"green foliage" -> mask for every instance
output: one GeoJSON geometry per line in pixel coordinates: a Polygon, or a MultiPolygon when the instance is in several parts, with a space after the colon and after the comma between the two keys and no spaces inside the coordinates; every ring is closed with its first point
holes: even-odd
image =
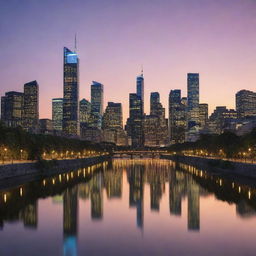
{"type": "Polygon", "coordinates": [[[252,152],[256,152],[256,128],[249,133],[243,136],[238,136],[232,132],[226,131],[220,135],[214,135],[206,134],[202,135],[198,141],[192,143],[192,142],[180,144],[176,144],[169,147],[167,151],[174,152],[180,152],[186,150],[205,150],[209,153],[216,155],[218,155],[220,150],[224,153],[226,157],[230,158],[239,156],[239,152],[248,152],[248,149],[251,148],[252,152]]]}
{"type": "Polygon", "coordinates": [[[82,152],[83,150],[96,151],[100,152],[106,151],[110,152],[113,147],[113,144],[95,144],[90,142],[77,139],[66,138],[57,136],[49,135],[35,134],[31,134],[25,131],[21,127],[15,128],[6,128],[0,121],[0,148],[2,148],[0,151],[0,155],[3,154],[3,148],[7,147],[9,157],[13,159],[21,159],[21,150],[26,153],[26,158],[32,160],[40,160],[44,152],[49,153],[53,151],[60,152],[72,151],[77,152],[82,152]]]}

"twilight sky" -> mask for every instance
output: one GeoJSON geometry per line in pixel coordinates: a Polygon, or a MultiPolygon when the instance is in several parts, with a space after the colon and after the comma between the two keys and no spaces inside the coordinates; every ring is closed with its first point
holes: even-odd
{"type": "Polygon", "coordinates": [[[78,52],[80,59],[80,98],[90,99],[90,81],[95,80],[104,84],[105,104],[109,101],[119,102],[123,103],[124,117],[128,117],[128,101],[129,93],[135,92],[135,80],[141,69],[142,63],[144,67],[145,84],[146,112],[149,112],[149,96],[151,91],[158,91],[161,97],[161,101],[166,109],[168,108],[168,94],[171,89],[181,89],[183,96],[186,96],[186,73],[191,72],[200,72],[200,103],[209,103],[211,112],[216,105],[225,105],[234,109],[235,101],[235,93],[241,89],[255,90],[256,84],[256,0],[91,0],[0,0],[0,45],[1,49],[0,70],[0,93],[1,97],[7,91],[13,90],[22,91],[24,83],[33,80],[37,80],[40,87],[40,118],[51,118],[51,98],[63,96],[63,46],[74,49],[74,34],[77,33],[78,52]]]}

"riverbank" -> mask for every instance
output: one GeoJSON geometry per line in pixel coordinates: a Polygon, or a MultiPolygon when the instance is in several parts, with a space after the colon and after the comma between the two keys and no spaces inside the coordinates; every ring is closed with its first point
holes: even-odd
{"type": "Polygon", "coordinates": [[[53,160],[47,160],[37,162],[27,163],[10,164],[6,165],[0,165],[0,186],[8,187],[14,185],[12,184],[20,183],[42,178],[56,174],[63,173],[71,170],[96,164],[109,160],[112,157],[109,155],[105,155],[101,156],[97,156],[88,158],[78,159],[53,160]]]}
{"type": "Polygon", "coordinates": [[[176,155],[161,155],[162,160],[163,159],[168,159],[173,161],[182,163],[194,166],[216,175],[222,175],[232,177],[252,178],[256,180],[256,165],[251,163],[244,163],[232,161],[227,161],[219,159],[211,159],[199,157],[192,156],[176,155]]]}

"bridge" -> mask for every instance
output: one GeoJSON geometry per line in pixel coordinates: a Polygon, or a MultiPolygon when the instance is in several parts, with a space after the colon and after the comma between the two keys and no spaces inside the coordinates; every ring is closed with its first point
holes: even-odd
{"type": "Polygon", "coordinates": [[[155,158],[160,157],[160,155],[168,153],[166,152],[168,151],[160,150],[151,150],[153,151],[147,150],[128,150],[126,151],[114,151],[113,154],[114,157],[122,158],[123,157],[130,157],[132,160],[134,157],[141,158],[146,157],[155,158]]]}

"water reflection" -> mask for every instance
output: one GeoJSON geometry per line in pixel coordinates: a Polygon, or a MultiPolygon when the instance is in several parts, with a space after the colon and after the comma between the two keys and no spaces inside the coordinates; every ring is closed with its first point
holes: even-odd
{"type": "Polygon", "coordinates": [[[255,199],[256,191],[255,187],[241,184],[236,181],[224,179],[220,177],[207,174],[204,170],[199,170],[194,167],[182,164],[176,164],[170,161],[157,159],[151,160],[140,159],[134,160],[117,159],[112,162],[108,162],[51,177],[6,190],[0,191],[0,225],[3,233],[6,223],[22,222],[25,229],[37,230],[38,226],[38,209],[39,199],[44,198],[52,197],[53,207],[59,205],[63,205],[63,255],[78,255],[78,247],[83,245],[79,245],[78,239],[79,227],[79,198],[83,202],[90,201],[90,208],[91,220],[98,223],[104,222],[104,200],[117,200],[121,201],[123,197],[123,190],[128,186],[129,195],[128,197],[130,209],[136,209],[136,220],[134,220],[138,229],[143,230],[145,225],[145,212],[149,210],[145,208],[147,199],[149,200],[150,212],[160,215],[162,199],[167,190],[169,201],[169,216],[181,218],[184,216],[183,210],[186,209],[187,217],[187,231],[194,233],[200,232],[200,200],[213,194],[218,199],[236,205],[236,215],[243,219],[256,217],[256,203],[255,199]]]}

